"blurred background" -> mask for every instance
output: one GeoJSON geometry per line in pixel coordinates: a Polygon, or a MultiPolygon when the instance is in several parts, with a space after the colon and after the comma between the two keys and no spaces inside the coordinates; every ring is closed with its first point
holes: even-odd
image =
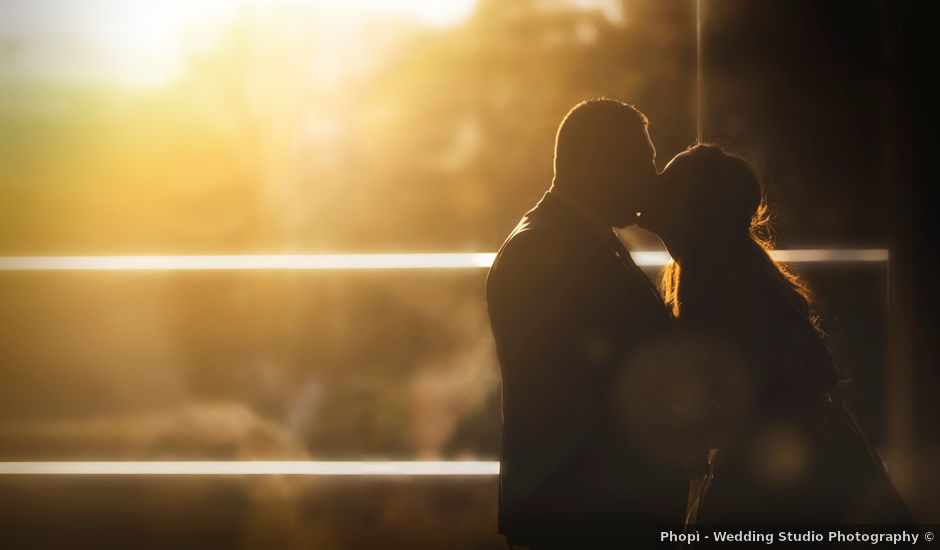
{"type": "MultiPolygon", "coordinates": [[[[492,252],[551,182],[553,133],[566,110],[582,99],[604,95],[634,103],[649,116],[660,166],[696,139],[696,130],[751,160],[759,170],[774,208],[779,248],[905,250],[903,136],[902,16],[887,2],[702,0],[701,83],[697,83],[697,3],[693,0],[200,0],[0,0],[0,257],[43,256],[492,252]]],[[[420,270],[0,271],[0,460],[494,460],[498,457],[499,378],[482,296],[486,269],[420,270]]],[[[67,543],[72,547],[502,547],[496,532],[495,477],[380,478],[0,476],[0,546],[15,548],[67,543]]],[[[939,411],[912,405],[909,266],[892,252],[892,261],[796,264],[813,287],[840,366],[854,377],[857,412],[920,520],[940,522],[935,465],[940,445],[923,419],[939,411]]],[[[631,229],[622,237],[638,250],[662,250],[655,236],[631,229]]]]}

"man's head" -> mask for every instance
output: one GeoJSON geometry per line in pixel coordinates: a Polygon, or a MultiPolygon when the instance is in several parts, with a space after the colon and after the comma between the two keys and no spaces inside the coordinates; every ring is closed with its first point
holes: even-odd
{"type": "Polygon", "coordinates": [[[562,121],[556,136],[554,185],[575,197],[617,227],[622,227],[636,222],[635,212],[642,210],[644,198],[652,187],[656,178],[655,151],[647,130],[648,122],[646,116],[634,107],[616,100],[602,98],[581,102],[571,109],[562,121]]]}

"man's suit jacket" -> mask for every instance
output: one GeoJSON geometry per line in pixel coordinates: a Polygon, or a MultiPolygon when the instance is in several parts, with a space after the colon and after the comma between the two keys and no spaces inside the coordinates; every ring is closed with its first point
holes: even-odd
{"type": "Polygon", "coordinates": [[[647,342],[667,333],[672,319],[655,288],[610,230],[609,238],[599,235],[569,202],[550,191],[521,221],[503,245],[488,276],[486,289],[489,314],[499,357],[502,379],[502,441],[500,487],[500,530],[511,544],[529,544],[571,536],[584,542],[585,537],[609,536],[656,523],[682,524],[685,512],[688,481],[681,470],[663,466],[634,447],[620,428],[614,392],[625,361],[647,342]]]}

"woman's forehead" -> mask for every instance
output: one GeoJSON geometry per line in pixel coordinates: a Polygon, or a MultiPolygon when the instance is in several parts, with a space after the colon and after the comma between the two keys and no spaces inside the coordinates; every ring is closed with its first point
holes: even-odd
{"type": "Polygon", "coordinates": [[[663,169],[663,174],[665,174],[669,171],[675,172],[680,165],[683,164],[683,160],[689,155],[689,151],[684,151],[674,156],[666,165],[663,169]]]}

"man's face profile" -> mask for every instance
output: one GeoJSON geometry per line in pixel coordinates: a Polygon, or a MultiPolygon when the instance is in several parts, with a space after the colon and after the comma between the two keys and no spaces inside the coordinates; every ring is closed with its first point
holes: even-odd
{"type": "Polygon", "coordinates": [[[640,145],[626,143],[624,147],[624,158],[622,168],[622,177],[615,183],[619,188],[623,210],[615,221],[617,227],[625,227],[637,223],[637,215],[643,211],[657,182],[657,172],[655,164],[656,151],[647,128],[643,127],[640,145]],[[634,151],[642,151],[638,156],[634,151]]]}

